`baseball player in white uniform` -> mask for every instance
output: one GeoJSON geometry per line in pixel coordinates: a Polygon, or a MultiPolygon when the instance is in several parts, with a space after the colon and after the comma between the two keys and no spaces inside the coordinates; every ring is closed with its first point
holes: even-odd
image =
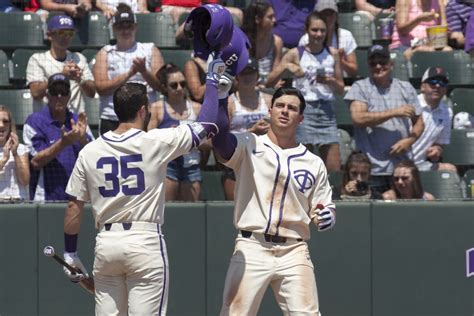
{"type": "Polygon", "coordinates": [[[328,182],[327,171],[321,159],[296,142],[295,138],[297,126],[302,122],[305,101],[300,91],[294,88],[280,88],[275,92],[269,112],[271,120],[269,132],[261,137],[251,133],[230,134],[223,127],[217,136],[213,138],[213,143],[226,166],[234,169],[236,176],[234,223],[239,232],[226,278],[221,315],[256,315],[263,296],[268,286],[272,287],[277,301],[284,315],[320,315],[317,290],[313,266],[306,241],[310,238],[309,223],[314,222],[320,231],[328,230],[335,225],[335,206],[331,199],[332,192],[328,182]]]}
{"type": "Polygon", "coordinates": [[[64,227],[65,237],[65,261],[80,269],[84,272],[71,274],[66,268],[64,273],[73,281],[78,282],[88,275],[77,254],[77,241],[85,201],[91,201],[96,226],[99,231],[96,240],[94,267],[96,315],[166,315],[169,277],[166,246],[161,230],[164,219],[165,191],[163,187],[168,162],[188,152],[206,138],[218,132],[217,127],[214,123],[217,113],[217,85],[219,78],[218,70],[222,73],[225,67],[221,59],[217,59],[210,63],[206,87],[206,98],[198,122],[167,129],[154,129],[148,132],[143,131],[149,118],[146,87],[138,83],[127,83],[118,88],[114,95],[114,107],[120,123],[116,130],[105,133],[98,139],[88,144],[80,153],[65,192],[71,196],[65,215],[64,227]]]}

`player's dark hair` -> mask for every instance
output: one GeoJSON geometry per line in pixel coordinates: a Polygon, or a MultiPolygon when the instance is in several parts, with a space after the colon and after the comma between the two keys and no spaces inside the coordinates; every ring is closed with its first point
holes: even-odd
{"type": "Polygon", "coordinates": [[[122,85],[115,91],[113,96],[114,110],[118,118],[119,122],[129,122],[133,121],[136,117],[138,112],[142,106],[148,106],[148,99],[147,95],[146,86],[142,84],[138,83],[129,82],[122,85]]]}
{"type": "Polygon", "coordinates": [[[248,37],[251,45],[249,52],[251,57],[256,57],[256,49],[257,45],[256,41],[257,37],[258,27],[256,23],[256,18],[263,18],[267,12],[271,7],[269,3],[263,2],[253,2],[244,10],[243,15],[243,20],[241,28],[248,37]]]}
{"type": "Polygon", "coordinates": [[[273,106],[276,99],[284,95],[292,95],[297,96],[300,101],[299,112],[301,114],[303,114],[304,110],[305,110],[306,104],[305,100],[302,94],[298,89],[291,87],[280,87],[280,88],[276,90],[272,97],[271,104],[273,106]]]}
{"type": "Polygon", "coordinates": [[[391,186],[395,193],[397,199],[423,199],[424,191],[422,185],[419,171],[417,167],[413,161],[409,160],[403,160],[396,164],[394,170],[398,168],[405,168],[409,169],[411,174],[413,178],[412,186],[413,196],[409,197],[405,197],[401,195],[401,193],[396,188],[395,184],[395,180],[392,176],[391,186]]]}

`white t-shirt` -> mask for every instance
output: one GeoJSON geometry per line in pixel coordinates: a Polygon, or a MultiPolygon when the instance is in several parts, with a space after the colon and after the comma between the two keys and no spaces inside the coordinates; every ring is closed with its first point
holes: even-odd
{"type": "MultiPolygon", "coordinates": [[[[337,42],[336,37],[337,36],[333,36],[332,40],[331,47],[336,48],[343,48],[345,53],[347,55],[355,51],[357,47],[357,44],[354,37],[350,31],[342,28],[339,28],[339,38],[337,42]]],[[[301,38],[299,41],[298,46],[302,46],[307,45],[309,41],[309,37],[307,33],[305,33],[301,38]]]]}
{"type": "Polygon", "coordinates": [[[237,229],[282,236],[282,237],[309,239],[310,235],[309,225],[317,214],[312,208],[318,204],[335,210],[335,206],[331,199],[332,191],[328,181],[327,171],[321,159],[309,151],[302,145],[284,150],[272,142],[267,135],[258,136],[252,133],[245,132],[235,134],[237,138],[237,146],[231,159],[224,164],[233,169],[236,176],[236,192],[234,218],[234,224],[237,229]]]}
{"type": "Polygon", "coordinates": [[[443,99],[437,108],[432,109],[426,102],[423,94],[419,94],[418,99],[422,109],[422,113],[421,113],[425,126],[422,134],[413,145],[412,149],[414,157],[413,160],[417,166],[421,164],[427,160],[426,150],[434,144],[446,145],[450,143],[451,130],[452,126],[452,118],[453,114],[451,110],[443,99]]]}
{"type": "MultiPolygon", "coordinates": [[[[57,61],[51,54],[50,50],[45,52],[33,54],[29,60],[26,72],[27,86],[34,82],[47,82],[49,77],[54,74],[62,72],[67,61],[72,61],[77,64],[82,71],[82,81],[94,80],[93,76],[86,59],[81,53],[73,52],[68,51],[65,61],[57,61]]],[[[70,80],[71,96],[68,107],[72,112],[77,114],[85,111],[85,101],[79,85],[77,81],[70,80]]],[[[40,110],[47,104],[47,100],[39,101],[34,99],[33,104],[35,112],[40,110]]]]}
{"type": "Polygon", "coordinates": [[[193,147],[193,140],[191,130],[188,125],[181,125],[175,128],[155,129],[148,132],[132,129],[121,135],[109,131],[96,140],[86,145],[80,152],[66,189],[67,193],[82,201],[92,201],[93,213],[97,227],[106,223],[139,221],[163,224],[165,197],[164,184],[168,162],[188,152],[193,147]]]}
{"type": "MultiPolygon", "coordinates": [[[[16,166],[13,155],[10,152],[10,156],[4,167],[0,172],[0,201],[5,200],[29,200],[29,193],[28,186],[24,186],[19,184],[16,176],[16,166]]],[[[17,152],[19,156],[22,156],[29,153],[27,146],[19,144],[17,152]]],[[[3,159],[4,154],[3,151],[3,146],[0,146],[0,160],[3,159]]]]}

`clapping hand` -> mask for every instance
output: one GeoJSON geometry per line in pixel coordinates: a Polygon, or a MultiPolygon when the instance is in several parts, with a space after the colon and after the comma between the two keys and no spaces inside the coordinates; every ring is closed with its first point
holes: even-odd
{"type": "Polygon", "coordinates": [[[144,57],[136,57],[133,61],[133,66],[136,70],[137,72],[143,74],[144,72],[145,74],[147,70],[146,67],[146,58],[144,57]]]}
{"type": "Polygon", "coordinates": [[[75,124],[74,120],[72,118],[70,122],[71,124],[71,130],[66,132],[66,128],[64,124],[61,128],[61,138],[63,142],[67,145],[71,145],[77,141],[81,140],[81,131],[79,125],[81,124],[75,124]]]}

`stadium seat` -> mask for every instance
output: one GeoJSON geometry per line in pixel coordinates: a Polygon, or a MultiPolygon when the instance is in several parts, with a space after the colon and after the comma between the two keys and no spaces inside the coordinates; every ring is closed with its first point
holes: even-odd
{"type": "Polygon", "coordinates": [[[7,90],[0,90],[0,99],[2,104],[8,107],[8,109],[12,112],[15,123],[18,126],[22,126],[27,118],[33,111],[33,99],[30,93],[29,89],[9,89],[7,90]]]}
{"type": "Polygon", "coordinates": [[[456,88],[451,91],[450,98],[453,105],[453,113],[454,115],[460,112],[468,112],[474,115],[474,89],[462,88],[456,88]]]}
{"type": "MultiPolygon", "coordinates": [[[[110,43],[110,32],[108,22],[105,16],[99,12],[90,12],[86,18],[80,19],[78,24],[76,21],[77,30],[70,47],[70,49],[75,51],[86,48],[100,48],[110,43]]],[[[48,17],[51,18],[51,15],[48,17]]]]}
{"type": "Polygon", "coordinates": [[[13,13],[0,13],[0,49],[11,50],[18,48],[41,48],[45,47],[44,43],[42,22],[39,15],[34,13],[22,12],[17,12],[13,13]]]}
{"type": "Polygon", "coordinates": [[[13,72],[12,81],[17,84],[23,86],[26,80],[26,70],[30,57],[35,53],[39,52],[43,52],[43,50],[23,49],[18,49],[13,52],[12,56],[13,72]]]}
{"type": "Polygon", "coordinates": [[[340,188],[342,184],[343,176],[343,171],[330,171],[328,174],[328,180],[330,184],[333,191],[340,191],[340,188]]]}
{"type": "Polygon", "coordinates": [[[350,134],[345,130],[343,129],[338,129],[339,143],[340,147],[341,165],[343,165],[346,163],[347,159],[351,153],[354,149],[352,138],[350,134]]]}
{"type": "Polygon", "coordinates": [[[338,127],[345,127],[352,126],[353,124],[350,111],[349,104],[345,101],[344,100],[344,96],[336,95],[335,94],[334,108],[335,106],[336,119],[338,127]]]}
{"type": "Polygon", "coordinates": [[[192,51],[190,50],[180,50],[162,49],[161,51],[163,58],[166,63],[173,63],[178,66],[181,70],[184,70],[184,66],[186,62],[187,61],[191,59],[191,55],[192,51]]]}
{"type": "Polygon", "coordinates": [[[467,129],[461,130],[453,129],[451,132],[451,137],[450,144],[444,146],[443,155],[443,162],[449,162],[458,166],[467,166],[474,165],[474,129],[467,129]]]}
{"type": "Polygon", "coordinates": [[[437,199],[445,200],[448,199],[459,199],[463,198],[463,193],[461,187],[461,182],[459,177],[457,173],[449,171],[425,171],[420,173],[420,177],[424,191],[431,193],[437,199]]]}
{"type": "Polygon", "coordinates": [[[348,30],[352,33],[356,41],[359,48],[370,47],[374,38],[375,32],[375,27],[373,23],[369,19],[366,15],[358,13],[339,13],[339,26],[348,30]]]}
{"type": "Polygon", "coordinates": [[[466,197],[469,198],[474,199],[474,169],[470,169],[469,171],[468,169],[464,175],[464,181],[466,189],[466,197]]]}
{"type": "Polygon", "coordinates": [[[252,1],[250,0],[224,0],[225,6],[234,7],[236,7],[242,9],[242,10],[248,7],[252,1]]]}
{"type": "Polygon", "coordinates": [[[92,69],[95,63],[96,59],[95,57],[99,50],[95,49],[87,48],[89,49],[84,49],[81,53],[85,56],[88,62],[90,68],[92,69]]]}
{"type": "Polygon", "coordinates": [[[225,196],[222,181],[222,171],[201,171],[202,181],[201,185],[201,189],[200,200],[205,201],[214,201],[225,200],[225,196]]]}
{"type": "Polygon", "coordinates": [[[410,65],[406,60],[402,52],[396,51],[391,51],[390,53],[391,59],[393,63],[393,77],[399,79],[399,80],[408,81],[409,79],[410,68],[409,65],[410,65]]]}
{"type": "Polygon", "coordinates": [[[367,50],[363,49],[356,49],[355,53],[356,53],[357,64],[358,66],[357,77],[360,78],[365,78],[369,76],[369,69],[367,59],[367,50]]]}
{"type": "Polygon", "coordinates": [[[91,129],[96,128],[98,127],[100,119],[100,100],[98,94],[96,94],[94,98],[85,97],[85,108],[88,120],[88,123],[91,128],[91,129]]]}
{"type": "Polygon", "coordinates": [[[177,47],[176,42],[175,31],[176,33],[176,27],[171,16],[169,14],[161,13],[150,13],[148,14],[136,14],[138,26],[136,40],[140,42],[153,42],[160,49],[164,47],[173,48],[177,47]]]}
{"type": "Polygon", "coordinates": [[[0,50],[0,86],[8,86],[10,85],[9,80],[9,73],[8,58],[5,52],[0,50]]]}
{"type": "Polygon", "coordinates": [[[421,84],[421,78],[428,67],[437,66],[443,67],[448,73],[450,80],[449,86],[453,87],[460,86],[470,86],[474,85],[474,72],[471,66],[471,61],[469,55],[464,52],[465,51],[459,51],[447,52],[442,51],[428,52],[415,52],[411,58],[412,66],[412,75],[409,80],[417,87],[421,84]]]}

